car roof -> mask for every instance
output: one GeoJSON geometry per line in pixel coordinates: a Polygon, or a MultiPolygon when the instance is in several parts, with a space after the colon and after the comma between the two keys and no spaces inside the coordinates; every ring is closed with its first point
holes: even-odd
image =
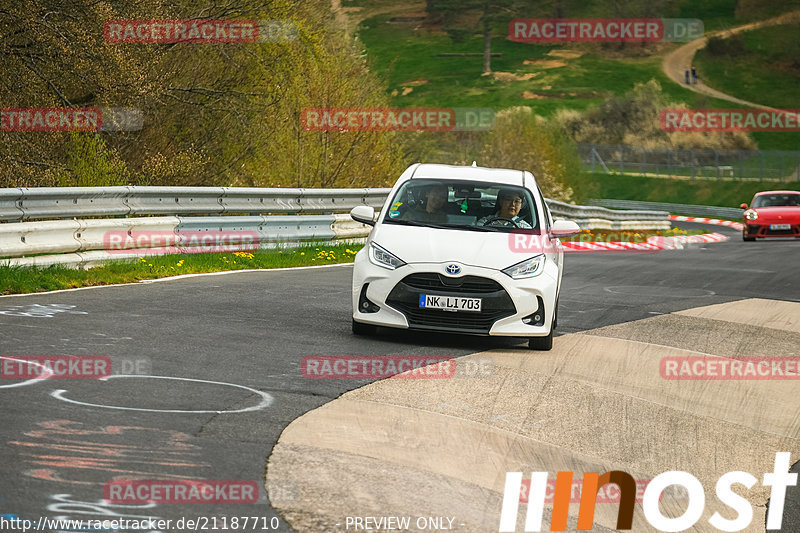
{"type": "Polygon", "coordinates": [[[526,173],[519,170],[467,166],[463,166],[439,164],[419,164],[412,175],[411,179],[431,178],[440,179],[461,179],[466,180],[495,182],[510,185],[524,186],[524,181],[523,177],[526,173]]]}
{"type": "Polygon", "coordinates": [[[755,196],[756,197],[763,195],[772,194],[800,194],[800,191],[794,190],[778,190],[774,191],[764,191],[756,193],[755,196]]]}

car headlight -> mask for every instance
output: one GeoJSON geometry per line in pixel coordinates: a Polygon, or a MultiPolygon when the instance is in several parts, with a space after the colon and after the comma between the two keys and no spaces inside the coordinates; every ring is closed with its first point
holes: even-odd
{"type": "Polygon", "coordinates": [[[752,220],[750,221],[757,220],[758,218],[758,212],[752,209],[749,209],[744,212],[744,218],[747,220],[752,220]]]}
{"type": "Polygon", "coordinates": [[[544,254],[541,254],[521,262],[507,268],[501,271],[513,279],[521,279],[539,275],[543,270],[546,259],[544,254]]]}
{"type": "Polygon", "coordinates": [[[375,243],[370,243],[369,254],[369,259],[373,264],[392,270],[405,265],[406,263],[375,243]]]}

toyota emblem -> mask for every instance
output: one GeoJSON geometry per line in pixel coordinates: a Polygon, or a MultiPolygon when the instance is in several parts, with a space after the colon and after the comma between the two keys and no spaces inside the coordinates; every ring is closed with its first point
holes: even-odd
{"type": "Polygon", "coordinates": [[[461,268],[458,264],[452,263],[454,264],[448,264],[445,268],[446,273],[449,275],[453,276],[457,275],[461,272],[461,268]]]}

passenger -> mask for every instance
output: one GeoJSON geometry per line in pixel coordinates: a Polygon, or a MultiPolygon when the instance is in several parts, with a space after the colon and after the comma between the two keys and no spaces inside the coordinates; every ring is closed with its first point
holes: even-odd
{"type": "Polygon", "coordinates": [[[425,193],[425,200],[424,205],[419,205],[413,210],[405,213],[404,219],[413,221],[437,223],[443,223],[447,221],[447,214],[445,210],[448,197],[448,187],[443,184],[436,184],[428,187],[425,193]]]}
{"type": "Polygon", "coordinates": [[[497,194],[496,210],[495,214],[484,217],[477,221],[478,226],[488,225],[491,226],[505,226],[514,227],[507,221],[512,220],[518,228],[531,229],[531,225],[523,219],[518,216],[523,203],[523,197],[521,193],[512,189],[501,189],[497,194]]]}

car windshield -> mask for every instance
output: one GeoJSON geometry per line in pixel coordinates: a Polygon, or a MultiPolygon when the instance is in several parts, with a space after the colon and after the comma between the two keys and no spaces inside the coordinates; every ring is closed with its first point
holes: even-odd
{"type": "Polygon", "coordinates": [[[433,179],[412,179],[402,185],[393,199],[383,221],[396,224],[419,225],[428,227],[480,231],[498,231],[505,232],[539,228],[539,218],[531,192],[523,187],[487,182],[469,182],[461,180],[433,179]]]}
{"type": "Polygon", "coordinates": [[[752,204],[752,208],[775,207],[781,207],[785,206],[800,207],[800,194],[770,194],[766,195],[762,195],[755,198],[752,204]]]}

